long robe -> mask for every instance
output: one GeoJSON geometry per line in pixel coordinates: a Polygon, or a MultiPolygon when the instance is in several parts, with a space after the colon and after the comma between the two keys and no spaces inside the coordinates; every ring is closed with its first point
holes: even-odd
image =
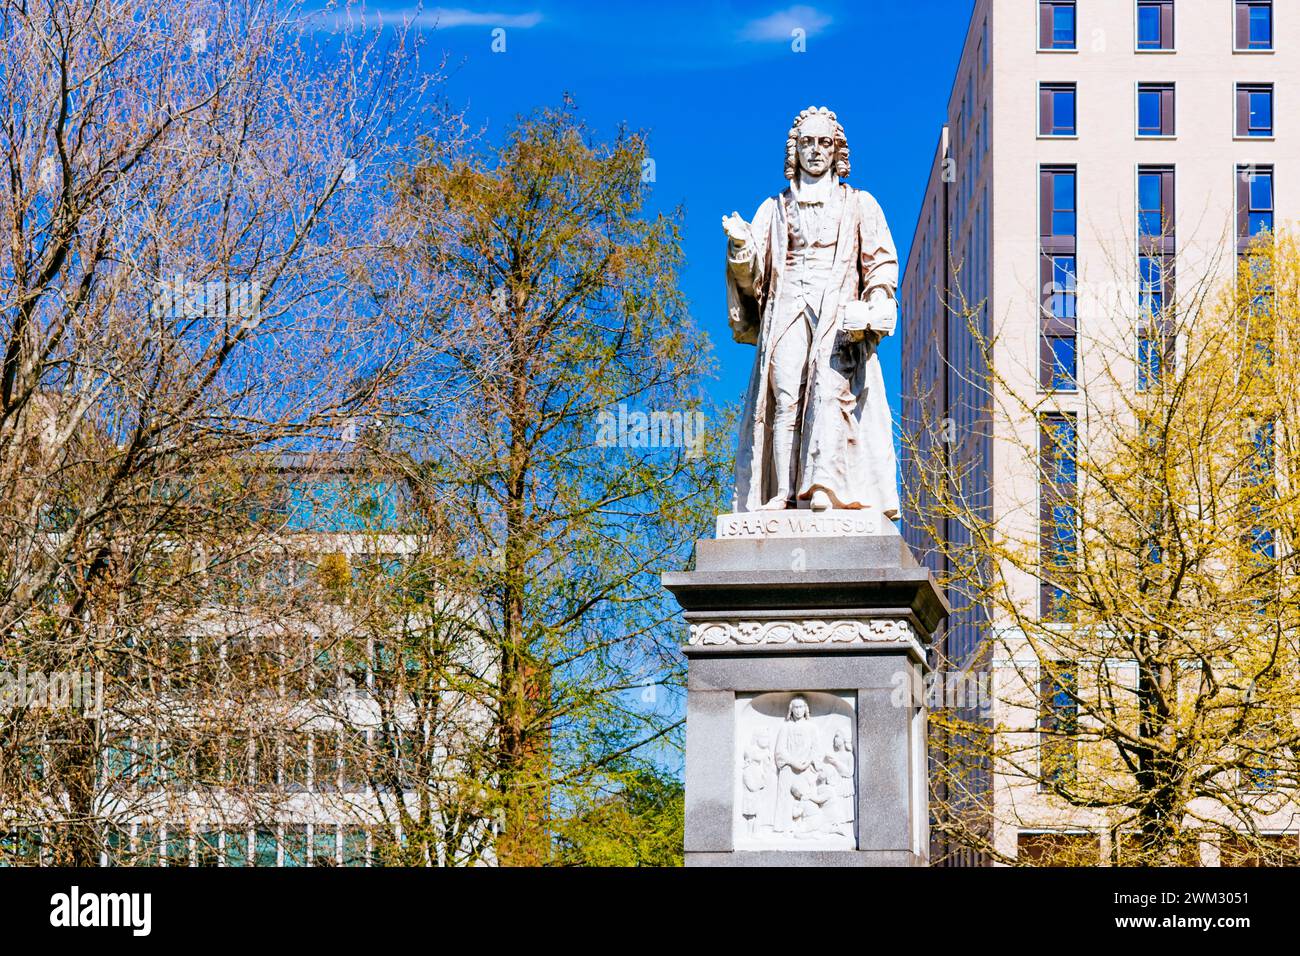
{"type": "MultiPolygon", "coordinates": [[[[873,334],[851,343],[841,327],[844,306],[855,299],[865,300],[878,288],[894,297],[898,280],[897,253],[882,211],[870,193],[838,183],[843,199],[832,272],[822,297],[805,372],[805,391],[799,431],[797,497],[806,500],[817,485],[830,492],[837,507],[872,508],[890,518],[899,510],[892,423],[873,334]]],[[[772,460],[770,424],[775,411],[770,384],[772,351],[782,332],[795,317],[775,315],[781,297],[789,236],[786,205],[794,197],[790,189],[763,202],[751,222],[752,248],[747,268],[728,263],[727,282],[729,320],[735,341],[757,345],[757,354],[744,403],[736,461],[733,512],[757,511],[777,490],[772,460]]]]}
{"type": "Polygon", "coordinates": [[[800,720],[786,719],[778,732],[774,752],[774,760],[778,775],[778,782],[774,813],[774,830],[779,833],[792,831],[795,827],[795,810],[803,796],[816,790],[817,765],[821,754],[819,735],[815,725],[809,717],[800,720]],[[796,769],[792,764],[801,764],[803,769],[796,769]],[[802,796],[794,795],[797,788],[802,796]]]}

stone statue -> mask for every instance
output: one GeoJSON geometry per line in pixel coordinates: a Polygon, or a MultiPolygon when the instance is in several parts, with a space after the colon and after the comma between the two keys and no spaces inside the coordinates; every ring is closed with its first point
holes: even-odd
{"type": "Polygon", "coordinates": [[[777,734],[774,757],[778,777],[773,830],[778,833],[794,831],[800,814],[800,804],[807,795],[816,791],[819,759],[822,755],[817,727],[812,720],[807,699],[797,695],[790,702],[786,718],[777,734]]]}
{"type": "Polygon", "coordinates": [[[734,512],[785,509],[806,501],[813,510],[873,508],[888,518],[897,517],[898,501],[891,419],[876,351],[880,339],[896,329],[898,265],[896,251],[882,211],[873,197],[842,182],[850,173],[848,142],[835,115],[823,107],[803,110],[793,122],[786,144],[785,175],[791,185],[781,194],[764,201],[749,224],[734,212],[722,220],[728,238],[727,281],[729,320],[735,340],[758,346],[745,403],[736,463],[734,512]]]}

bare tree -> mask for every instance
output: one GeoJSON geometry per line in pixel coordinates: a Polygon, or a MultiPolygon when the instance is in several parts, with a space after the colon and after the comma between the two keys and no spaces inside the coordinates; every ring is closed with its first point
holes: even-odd
{"type": "Polygon", "coordinates": [[[49,843],[46,859],[91,865],[122,823],[197,812],[194,794],[220,790],[219,804],[250,827],[283,783],[266,779],[270,724],[288,717],[263,705],[303,668],[295,633],[344,628],[298,587],[266,587],[267,573],[291,563],[274,464],[289,450],[337,445],[353,426],[404,406],[395,386],[415,353],[391,311],[402,311],[400,283],[383,281],[392,238],[382,224],[390,164],[407,138],[404,123],[418,106],[429,142],[457,129],[429,97],[437,72],[420,75],[416,43],[402,31],[317,33],[295,3],[47,2],[0,5],[0,213],[8,237],[0,254],[0,640],[8,674],[104,674],[104,713],[53,708],[23,692],[0,716],[0,828],[40,827],[49,843]]]}

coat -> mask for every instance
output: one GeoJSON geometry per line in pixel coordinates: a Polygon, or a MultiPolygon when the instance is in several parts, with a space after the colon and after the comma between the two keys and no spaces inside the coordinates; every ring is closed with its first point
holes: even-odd
{"type": "MultiPolygon", "coordinates": [[[[882,211],[872,195],[840,183],[842,209],[831,276],[825,290],[808,358],[798,452],[799,470],[798,499],[810,498],[815,485],[828,489],[839,507],[872,508],[893,519],[899,508],[892,423],[877,353],[879,335],[871,333],[854,342],[841,330],[843,307],[854,299],[865,300],[877,288],[894,296],[898,280],[897,253],[882,211]]],[[[789,189],[762,202],[751,224],[752,248],[747,269],[731,262],[726,270],[729,321],[735,341],[757,345],[757,354],[744,400],[735,469],[734,512],[757,511],[776,491],[770,451],[773,405],[770,384],[772,350],[790,317],[774,315],[781,295],[789,232],[786,205],[793,197],[789,189]]]]}

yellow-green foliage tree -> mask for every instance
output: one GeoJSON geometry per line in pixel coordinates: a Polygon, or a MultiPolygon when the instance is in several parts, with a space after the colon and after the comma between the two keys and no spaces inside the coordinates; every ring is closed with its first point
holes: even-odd
{"type": "MultiPolygon", "coordinates": [[[[947,743],[935,764],[946,793],[969,793],[970,766],[995,769],[999,797],[935,808],[946,835],[994,859],[1013,860],[992,838],[992,827],[1059,829],[1023,845],[1018,862],[1096,864],[1104,846],[1112,863],[1158,865],[1197,864],[1217,851],[1222,862],[1300,862],[1296,832],[1300,741],[1300,604],[1296,562],[1300,517],[1300,249],[1294,235],[1265,236],[1237,260],[1236,275],[1228,282],[1184,280],[1180,301],[1153,317],[1165,336],[1139,352],[1141,388],[1134,388],[1133,361],[1109,343],[1086,343],[1089,378],[1073,417],[1043,419],[1053,397],[1019,391],[991,360],[1000,343],[983,339],[985,423],[999,424],[996,454],[1034,476],[1041,498],[1025,507],[1031,521],[992,521],[963,467],[928,458],[915,499],[937,548],[948,550],[947,587],[979,610],[992,677],[993,709],[982,719],[936,710],[936,738],[947,743]],[[940,531],[944,520],[962,529],[966,544],[946,543],[940,531]]],[[[917,441],[913,452],[942,445],[917,441]]]]}
{"type": "MultiPolygon", "coordinates": [[[[678,216],[650,213],[645,138],[624,131],[600,142],[568,106],[522,119],[499,144],[467,157],[446,159],[434,151],[401,182],[406,202],[401,212],[415,238],[399,267],[416,282],[442,268],[447,290],[411,321],[423,331],[438,391],[457,397],[453,407],[409,415],[392,433],[392,447],[406,455],[416,498],[429,503],[422,521],[443,523],[442,538],[454,541],[458,570],[441,573],[477,600],[462,607],[460,625],[492,660],[471,694],[489,714],[491,731],[464,760],[502,819],[493,854],[501,863],[532,865],[555,861],[557,823],[598,790],[621,792],[639,785],[639,766],[670,741],[681,722],[672,687],[679,683],[679,632],[657,575],[682,563],[722,502],[732,437],[726,424],[707,431],[703,383],[713,366],[708,341],[690,317],[677,280],[683,257],[678,216]]],[[[425,622],[409,634],[422,647],[441,643],[425,622]]]]}

